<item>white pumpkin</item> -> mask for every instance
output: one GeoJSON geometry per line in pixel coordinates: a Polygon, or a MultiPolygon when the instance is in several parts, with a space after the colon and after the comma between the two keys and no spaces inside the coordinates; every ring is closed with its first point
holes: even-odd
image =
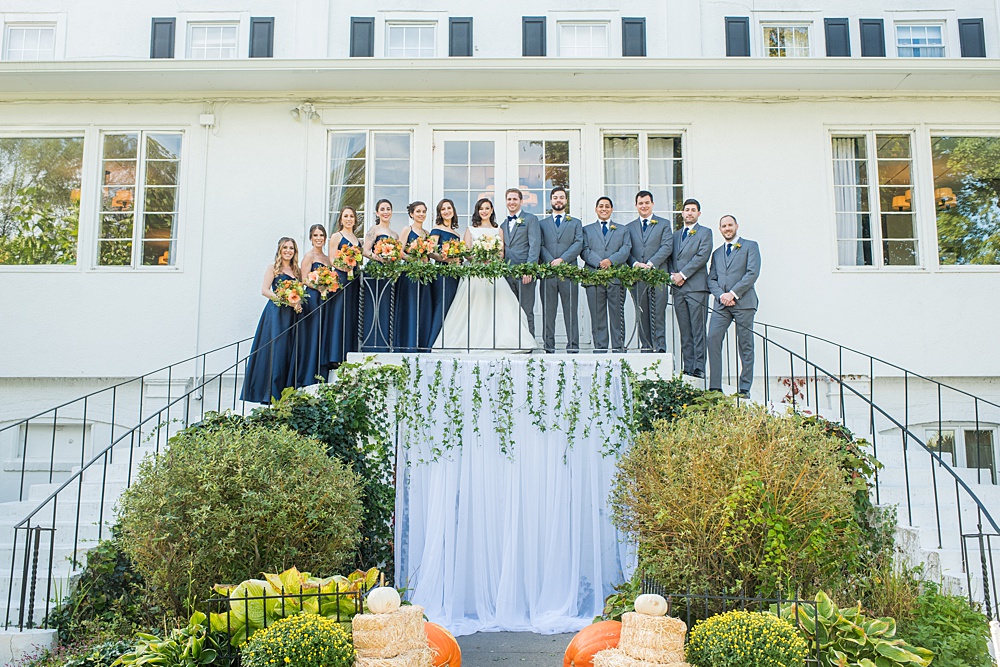
{"type": "Polygon", "coordinates": [[[637,613],[652,616],[664,616],[667,612],[667,604],[665,599],[661,596],[657,594],[644,594],[637,597],[634,604],[634,608],[637,613]]]}
{"type": "Polygon", "coordinates": [[[370,592],[367,598],[368,609],[371,613],[378,614],[392,613],[400,608],[401,602],[399,594],[397,590],[393,588],[384,586],[375,588],[370,592]]]}

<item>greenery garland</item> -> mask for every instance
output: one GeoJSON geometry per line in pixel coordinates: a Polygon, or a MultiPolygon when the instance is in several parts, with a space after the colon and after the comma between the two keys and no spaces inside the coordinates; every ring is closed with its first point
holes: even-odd
{"type": "Polygon", "coordinates": [[[607,286],[618,281],[627,288],[641,282],[651,285],[671,285],[670,273],[657,269],[644,269],[625,266],[613,266],[606,269],[596,270],[565,263],[555,266],[547,264],[521,264],[513,265],[500,261],[481,263],[454,264],[419,261],[375,262],[371,261],[364,266],[365,275],[379,279],[395,280],[404,275],[410,279],[425,284],[432,282],[439,277],[496,279],[510,277],[530,276],[535,279],[558,278],[586,286],[607,286]]]}

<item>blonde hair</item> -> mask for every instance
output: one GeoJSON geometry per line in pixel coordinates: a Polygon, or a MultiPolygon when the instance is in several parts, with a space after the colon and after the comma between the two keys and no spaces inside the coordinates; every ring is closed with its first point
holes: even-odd
{"type": "Polygon", "coordinates": [[[294,253],[290,263],[293,275],[296,279],[300,279],[298,249],[297,244],[293,238],[289,237],[281,237],[278,242],[274,264],[274,273],[276,277],[282,273],[282,267],[281,250],[283,245],[287,242],[292,242],[294,253]]]}

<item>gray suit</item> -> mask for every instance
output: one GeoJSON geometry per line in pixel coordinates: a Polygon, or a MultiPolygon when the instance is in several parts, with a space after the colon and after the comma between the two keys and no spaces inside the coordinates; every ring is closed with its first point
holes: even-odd
{"type": "MultiPolygon", "coordinates": [[[[504,233],[504,253],[506,262],[511,265],[522,264],[534,264],[538,262],[541,248],[541,238],[537,217],[522,210],[518,216],[518,223],[513,225],[504,217],[501,227],[504,233]]],[[[534,335],[535,331],[534,320],[535,286],[534,281],[526,285],[522,283],[521,278],[506,278],[511,289],[518,297],[519,302],[527,317],[530,332],[534,335]]]]}
{"type": "MultiPolygon", "coordinates": [[[[606,287],[593,285],[585,287],[590,308],[592,331],[595,351],[606,351],[610,345],[614,352],[625,352],[625,342],[624,305],[625,299],[623,286],[618,280],[606,287]],[[609,340],[609,324],[611,336],[609,340]]],[[[631,249],[631,235],[626,227],[609,222],[607,234],[603,234],[601,222],[596,222],[583,228],[584,249],[581,256],[588,268],[598,271],[600,262],[605,259],[610,259],[613,266],[627,265],[631,249]]]]}
{"type": "MultiPolygon", "coordinates": [[[[631,290],[636,309],[636,317],[639,329],[640,344],[643,351],[666,352],[666,318],[667,292],[665,284],[653,287],[645,283],[639,282],[631,290]]],[[[674,249],[671,240],[671,226],[669,220],[653,215],[649,219],[644,233],[641,218],[637,218],[628,224],[631,243],[629,265],[633,265],[637,262],[651,263],[655,269],[666,270],[674,249]]]]}
{"type": "MultiPolygon", "coordinates": [[[[541,291],[543,314],[543,344],[546,351],[551,352],[555,350],[555,325],[558,306],[561,301],[567,337],[567,351],[579,351],[578,299],[579,295],[579,287],[575,282],[553,278],[547,278],[542,281],[541,291]]],[[[556,227],[554,214],[539,221],[541,240],[540,263],[548,264],[557,258],[562,258],[564,263],[575,266],[583,248],[583,235],[581,221],[567,214],[563,214],[560,226],[556,227]]]]}
{"type": "Polygon", "coordinates": [[[693,233],[684,238],[684,229],[673,232],[673,245],[672,272],[681,273],[686,277],[682,287],[672,287],[674,310],[680,334],[683,360],[683,370],[689,374],[704,375],[706,351],[706,325],[709,311],[708,306],[709,297],[707,265],[711,254],[713,238],[712,230],[697,223],[692,228],[693,233]]]}
{"type": "Polygon", "coordinates": [[[749,392],[753,380],[754,350],[753,322],[758,305],[758,300],[754,285],[760,273],[760,253],[758,244],[754,241],[737,238],[727,258],[725,243],[714,251],[707,282],[710,292],[715,298],[708,335],[708,352],[710,372],[709,388],[721,389],[723,339],[731,322],[736,321],[736,334],[741,366],[738,390],[749,392]],[[724,306],[719,300],[722,295],[730,291],[736,294],[737,300],[734,306],[724,306]]]}

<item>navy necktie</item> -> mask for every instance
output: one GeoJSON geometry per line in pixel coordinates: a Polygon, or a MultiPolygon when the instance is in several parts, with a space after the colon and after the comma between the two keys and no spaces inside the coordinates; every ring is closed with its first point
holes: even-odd
{"type": "Polygon", "coordinates": [[[555,218],[555,223],[557,228],[559,228],[561,224],[562,219],[562,215],[557,215],[555,218]]]}
{"type": "Polygon", "coordinates": [[[686,240],[686,237],[687,239],[689,232],[689,230],[686,226],[682,234],[682,240],[686,240]]]}
{"type": "Polygon", "coordinates": [[[726,249],[726,256],[729,257],[731,253],[732,249],[732,243],[728,243],[726,249]]]}
{"type": "Polygon", "coordinates": [[[642,221],[642,230],[644,234],[646,233],[648,220],[644,219],[642,221]]]}
{"type": "Polygon", "coordinates": [[[608,232],[607,222],[602,222],[602,232],[604,236],[606,236],[608,232]]]}

